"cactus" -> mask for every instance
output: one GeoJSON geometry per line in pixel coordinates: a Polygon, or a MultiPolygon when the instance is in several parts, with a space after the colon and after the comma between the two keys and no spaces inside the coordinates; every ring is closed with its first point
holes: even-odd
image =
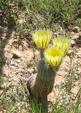
{"type": "Polygon", "coordinates": [[[56,77],[56,72],[59,68],[60,64],[61,64],[62,60],[67,52],[70,46],[70,39],[63,38],[59,39],[55,39],[55,42],[52,47],[49,47],[49,43],[51,39],[51,35],[52,36],[50,31],[40,30],[36,31],[33,35],[33,40],[38,48],[39,48],[40,52],[41,58],[38,64],[37,70],[37,75],[30,76],[27,84],[28,89],[31,95],[35,97],[39,100],[43,100],[47,99],[48,94],[52,91],[54,83],[55,75],[56,77]]]}

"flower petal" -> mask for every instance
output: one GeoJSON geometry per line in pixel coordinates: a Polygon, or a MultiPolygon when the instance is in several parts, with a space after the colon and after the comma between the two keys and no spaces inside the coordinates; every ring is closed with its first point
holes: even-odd
{"type": "Polygon", "coordinates": [[[38,48],[46,48],[48,45],[51,39],[51,33],[52,32],[43,30],[39,30],[37,31],[34,33],[33,33],[32,37],[33,35],[33,40],[38,48]]]}
{"type": "Polygon", "coordinates": [[[64,52],[64,54],[65,56],[70,46],[71,42],[71,40],[70,39],[66,37],[61,37],[63,38],[58,38],[54,39],[54,47],[56,47],[62,49],[64,52]]]}
{"type": "Polygon", "coordinates": [[[48,64],[54,67],[59,67],[63,57],[63,51],[60,49],[55,47],[55,49],[53,46],[52,48],[45,50],[44,55],[45,58],[48,64]]]}

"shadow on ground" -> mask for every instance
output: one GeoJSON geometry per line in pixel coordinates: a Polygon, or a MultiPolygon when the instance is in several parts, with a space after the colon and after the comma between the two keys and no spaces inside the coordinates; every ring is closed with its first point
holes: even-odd
{"type": "Polygon", "coordinates": [[[5,11],[0,11],[0,79],[3,74],[3,69],[2,71],[4,64],[5,66],[6,59],[4,53],[4,49],[6,45],[7,44],[9,39],[10,39],[12,33],[15,29],[15,24],[16,26],[14,18],[11,16],[8,18],[5,17],[4,12],[5,11]],[[5,20],[6,20],[6,21],[5,22],[5,20]]]}

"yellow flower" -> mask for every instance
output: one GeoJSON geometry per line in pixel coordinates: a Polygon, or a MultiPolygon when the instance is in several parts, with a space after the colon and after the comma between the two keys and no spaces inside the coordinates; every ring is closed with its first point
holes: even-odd
{"type": "Polygon", "coordinates": [[[61,38],[58,38],[54,39],[54,47],[56,47],[62,49],[64,53],[64,56],[66,54],[70,46],[71,42],[71,40],[69,38],[65,37],[61,38]]]}
{"type": "Polygon", "coordinates": [[[33,40],[38,48],[42,48],[43,49],[47,47],[48,47],[48,45],[51,39],[51,33],[52,32],[43,30],[39,30],[34,33],[33,34],[33,40]]]}
{"type": "Polygon", "coordinates": [[[45,49],[44,55],[45,59],[49,65],[53,66],[54,67],[59,67],[63,58],[63,51],[60,49],[55,47],[51,47],[53,48],[50,48],[46,50],[45,49]]]}

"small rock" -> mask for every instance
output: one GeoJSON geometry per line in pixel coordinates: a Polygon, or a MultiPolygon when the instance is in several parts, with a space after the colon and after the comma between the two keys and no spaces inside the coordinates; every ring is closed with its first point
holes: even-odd
{"type": "Polygon", "coordinates": [[[68,56],[69,56],[74,52],[73,49],[70,49],[68,52],[68,56]]]}
{"type": "Polygon", "coordinates": [[[72,37],[73,41],[74,40],[78,39],[80,34],[79,33],[75,33],[72,37]]]}
{"type": "Polygon", "coordinates": [[[25,18],[22,18],[18,20],[19,24],[22,24],[26,22],[25,18]]]}
{"type": "Polygon", "coordinates": [[[77,26],[76,25],[73,29],[74,32],[76,33],[80,32],[80,28],[77,26]]]}
{"type": "Polygon", "coordinates": [[[75,94],[76,95],[77,94],[79,90],[78,86],[76,86],[71,89],[71,93],[75,94]]]}
{"type": "Polygon", "coordinates": [[[71,94],[71,100],[75,100],[76,99],[76,95],[75,94],[71,94]]]}
{"type": "Polygon", "coordinates": [[[76,34],[72,31],[71,34],[72,35],[76,34]]]}
{"type": "Polygon", "coordinates": [[[72,47],[76,45],[76,42],[73,40],[71,40],[71,43],[72,47]]]}
{"type": "Polygon", "coordinates": [[[21,58],[22,57],[22,53],[20,51],[16,50],[12,50],[13,57],[16,58],[21,58]]]}

